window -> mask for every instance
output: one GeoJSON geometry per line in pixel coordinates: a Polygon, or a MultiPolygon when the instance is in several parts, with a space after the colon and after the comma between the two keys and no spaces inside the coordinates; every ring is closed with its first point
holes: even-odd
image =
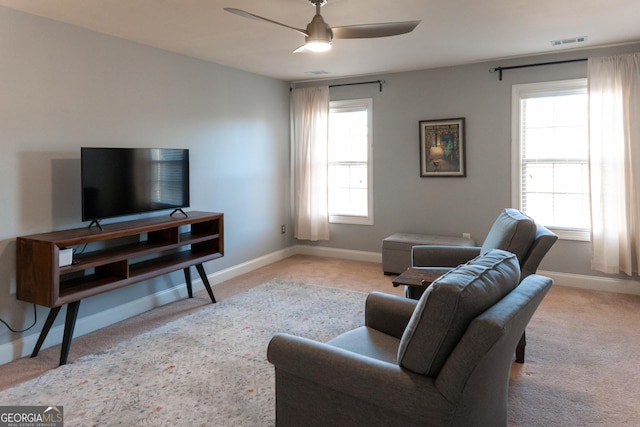
{"type": "Polygon", "coordinates": [[[335,101],[330,102],[328,153],[328,200],[330,223],[362,224],[373,225],[371,174],[371,135],[372,99],[359,99],[357,100],[335,101]]]}
{"type": "Polygon", "coordinates": [[[539,222],[552,229],[562,238],[576,240],[589,240],[590,221],[588,159],[588,100],[586,79],[518,85],[513,87],[513,186],[513,204],[539,222]]]}

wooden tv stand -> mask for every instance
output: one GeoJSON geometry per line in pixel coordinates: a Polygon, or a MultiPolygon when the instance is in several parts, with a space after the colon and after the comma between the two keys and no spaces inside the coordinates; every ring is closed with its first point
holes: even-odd
{"type": "Polygon", "coordinates": [[[37,355],[61,307],[66,304],[67,310],[60,360],[60,365],[66,364],[80,301],[86,298],[179,270],[183,270],[190,299],[192,295],[190,267],[195,266],[213,303],[216,301],[202,263],[222,257],[224,252],[223,225],[223,213],[187,212],[187,217],[163,216],[103,225],[103,230],[96,228],[81,228],[26,236],[17,238],[16,268],[17,274],[17,299],[51,308],[31,357],[37,355]],[[71,265],[59,267],[60,249],[73,248],[77,250],[71,265]]]}

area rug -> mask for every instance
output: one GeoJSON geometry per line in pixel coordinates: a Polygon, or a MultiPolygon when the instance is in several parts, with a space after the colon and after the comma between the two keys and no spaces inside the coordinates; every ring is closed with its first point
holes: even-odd
{"type": "Polygon", "coordinates": [[[0,392],[0,401],[4,405],[30,405],[63,406],[66,426],[271,426],[275,424],[275,394],[273,366],[266,359],[267,345],[272,336],[279,332],[286,332],[320,341],[324,341],[364,323],[364,293],[275,280],[201,309],[192,314],[93,355],[85,356],[24,383],[0,392]]]}

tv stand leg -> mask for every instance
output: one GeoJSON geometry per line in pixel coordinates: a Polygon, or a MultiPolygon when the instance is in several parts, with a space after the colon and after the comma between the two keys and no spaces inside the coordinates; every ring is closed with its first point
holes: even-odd
{"type": "Polygon", "coordinates": [[[64,332],[61,351],[60,360],[60,365],[66,365],[69,352],[78,312],[80,301],[76,301],[71,303],[67,304],[67,309],[64,332]]]}
{"type": "Polygon", "coordinates": [[[185,218],[188,218],[188,215],[180,208],[176,208],[178,209],[173,210],[170,216],[172,216],[176,213],[178,213],[178,212],[183,214],[185,218]]]}
{"type": "Polygon", "coordinates": [[[212,291],[212,289],[208,280],[206,273],[202,264],[196,264],[195,266],[208,293],[212,302],[212,303],[216,303],[216,300],[212,291]]]}
{"type": "Polygon", "coordinates": [[[90,230],[94,224],[102,231],[104,231],[104,230],[100,223],[100,220],[92,220],[88,227],[89,231],[90,230]]]}
{"type": "Polygon", "coordinates": [[[184,269],[184,274],[189,298],[193,298],[192,283],[191,278],[190,267],[188,267],[184,269]]]}
{"type": "Polygon", "coordinates": [[[40,334],[37,342],[31,355],[32,359],[38,355],[39,351],[45,340],[61,308],[60,306],[51,308],[42,330],[40,334]]]}

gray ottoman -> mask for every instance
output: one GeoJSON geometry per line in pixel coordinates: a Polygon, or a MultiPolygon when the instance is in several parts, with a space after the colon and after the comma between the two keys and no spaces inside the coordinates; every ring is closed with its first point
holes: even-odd
{"type": "Polygon", "coordinates": [[[415,245],[435,245],[458,246],[476,246],[475,240],[468,238],[419,234],[409,233],[396,233],[384,239],[382,243],[382,265],[384,274],[402,274],[407,268],[411,267],[411,248],[415,245]]]}

